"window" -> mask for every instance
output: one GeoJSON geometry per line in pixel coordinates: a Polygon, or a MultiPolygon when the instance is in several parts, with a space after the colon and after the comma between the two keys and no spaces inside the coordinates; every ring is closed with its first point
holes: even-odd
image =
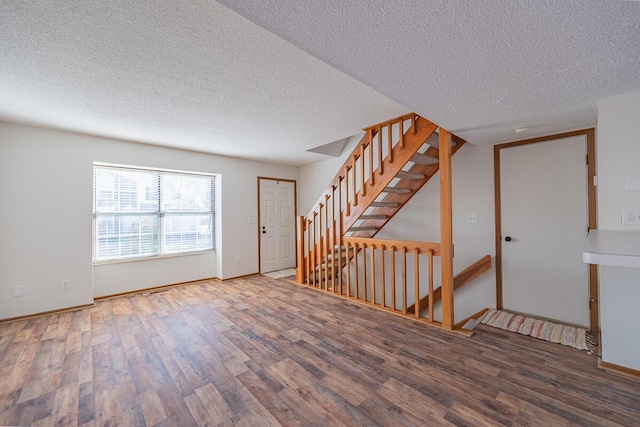
{"type": "Polygon", "coordinates": [[[214,206],[215,176],[195,173],[184,173],[96,164],[94,168],[94,261],[98,262],[187,253],[214,249],[214,206]]]}

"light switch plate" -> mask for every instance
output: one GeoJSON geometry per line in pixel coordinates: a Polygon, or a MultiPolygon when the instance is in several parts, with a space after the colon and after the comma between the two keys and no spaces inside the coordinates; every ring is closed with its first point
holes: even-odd
{"type": "Polygon", "coordinates": [[[625,192],[635,192],[640,191],[640,175],[626,175],[625,184],[625,192]]]}

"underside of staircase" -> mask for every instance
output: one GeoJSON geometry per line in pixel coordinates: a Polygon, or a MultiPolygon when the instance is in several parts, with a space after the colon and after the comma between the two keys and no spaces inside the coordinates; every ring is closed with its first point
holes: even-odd
{"type": "MultiPolygon", "coordinates": [[[[346,232],[348,236],[357,237],[374,237],[377,233],[437,172],[439,168],[438,134],[434,132],[427,139],[409,159],[400,170],[392,169],[389,173],[396,172],[389,184],[385,186],[373,201],[369,203],[364,212],[356,220],[356,225],[351,226],[346,232]]],[[[456,137],[452,141],[452,155],[465,143],[456,137]]]]}
{"type": "Polygon", "coordinates": [[[490,258],[484,257],[469,271],[454,284],[453,267],[451,174],[451,157],[466,142],[413,112],[363,129],[365,134],[308,215],[298,218],[297,263],[296,281],[310,286],[449,329],[454,329],[453,302],[453,290],[490,267],[490,258]],[[434,243],[375,239],[374,237],[389,221],[439,170],[441,241],[434,243]],[[434,289],[433,265],[435,257],[440,258],[440,286],[434,289]],[[435,318],[435,304],[439,304],[440,321],[435,318]]]}

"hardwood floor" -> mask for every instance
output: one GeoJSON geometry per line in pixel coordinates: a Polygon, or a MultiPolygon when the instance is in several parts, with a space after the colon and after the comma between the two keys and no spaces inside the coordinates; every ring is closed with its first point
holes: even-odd
{"type": "Polygon", "coordinates": [[[577,350],[482,326],[472,338],[462,337],[343,299],[334,297],[281,280],[258,276],[227,282],[210,281],[179,286],[156,293],[127,296],[97,302],[94,308],[0,324],[0,425],[59,425],[134,426],[138,425],[369,426],[505,425],[510,426],[640,426],[640,381],[596,369],[596,358],[577,350]]]}

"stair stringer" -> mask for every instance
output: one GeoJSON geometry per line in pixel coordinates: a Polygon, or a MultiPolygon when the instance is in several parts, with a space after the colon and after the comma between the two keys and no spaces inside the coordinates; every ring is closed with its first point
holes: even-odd
{"type": "MultiPolygon", "coordinates": [[[[403,208],[411,199],[436,173],[439,169],[439,164],[423,165],[415,163],[411,167],[408,172],[421,174],[425,176],[423,179],[417,180],[402,179],[394,186],[397,188],[408,188],[412,190],[409,194],[388,194],[380,201],[385,202],[393,202],[398,203],[398,207],[374,207],[369,213],[373,215],[383,215],[387,217],[383,219],[371,219],[363,220],[360,226],[374,226],[378,229],[370,231],[357,231],[349,234],[354,237],[359,237],[372,238],[386,225],[393,216],[403,208]]],[[[466,142],[462,139],[452,135],[452,138],[456,143],[451,150],[452,157],[466,142]]],[[[436,158],[440,155],[437,147],[429,147],[425,154],[436,158]]]]}
{"type": "Polygon", "coordinates": [[[349,215],[347,215],[347,210],[343,209],[341,213],[342,217],[342,226],[343,234],[358,221],[360,217],[370,206],[395,177],[409,161],[414,154],[419,150],[438,127],[437,125],[419,116],[418,116],[413,125],[415,129],[409,129],[406,133],[404,139],[404,148],[398,144],[394,147],[392,156],[387,155],[383,161],[373,173],[373,184],[370,177],[364,183],[366,193],[363,196],[361,188],[357,195],[358,201],[357,205],[351,205],[349,215]],[[382,170],[382,175],[378,172],[382,170]]]}

